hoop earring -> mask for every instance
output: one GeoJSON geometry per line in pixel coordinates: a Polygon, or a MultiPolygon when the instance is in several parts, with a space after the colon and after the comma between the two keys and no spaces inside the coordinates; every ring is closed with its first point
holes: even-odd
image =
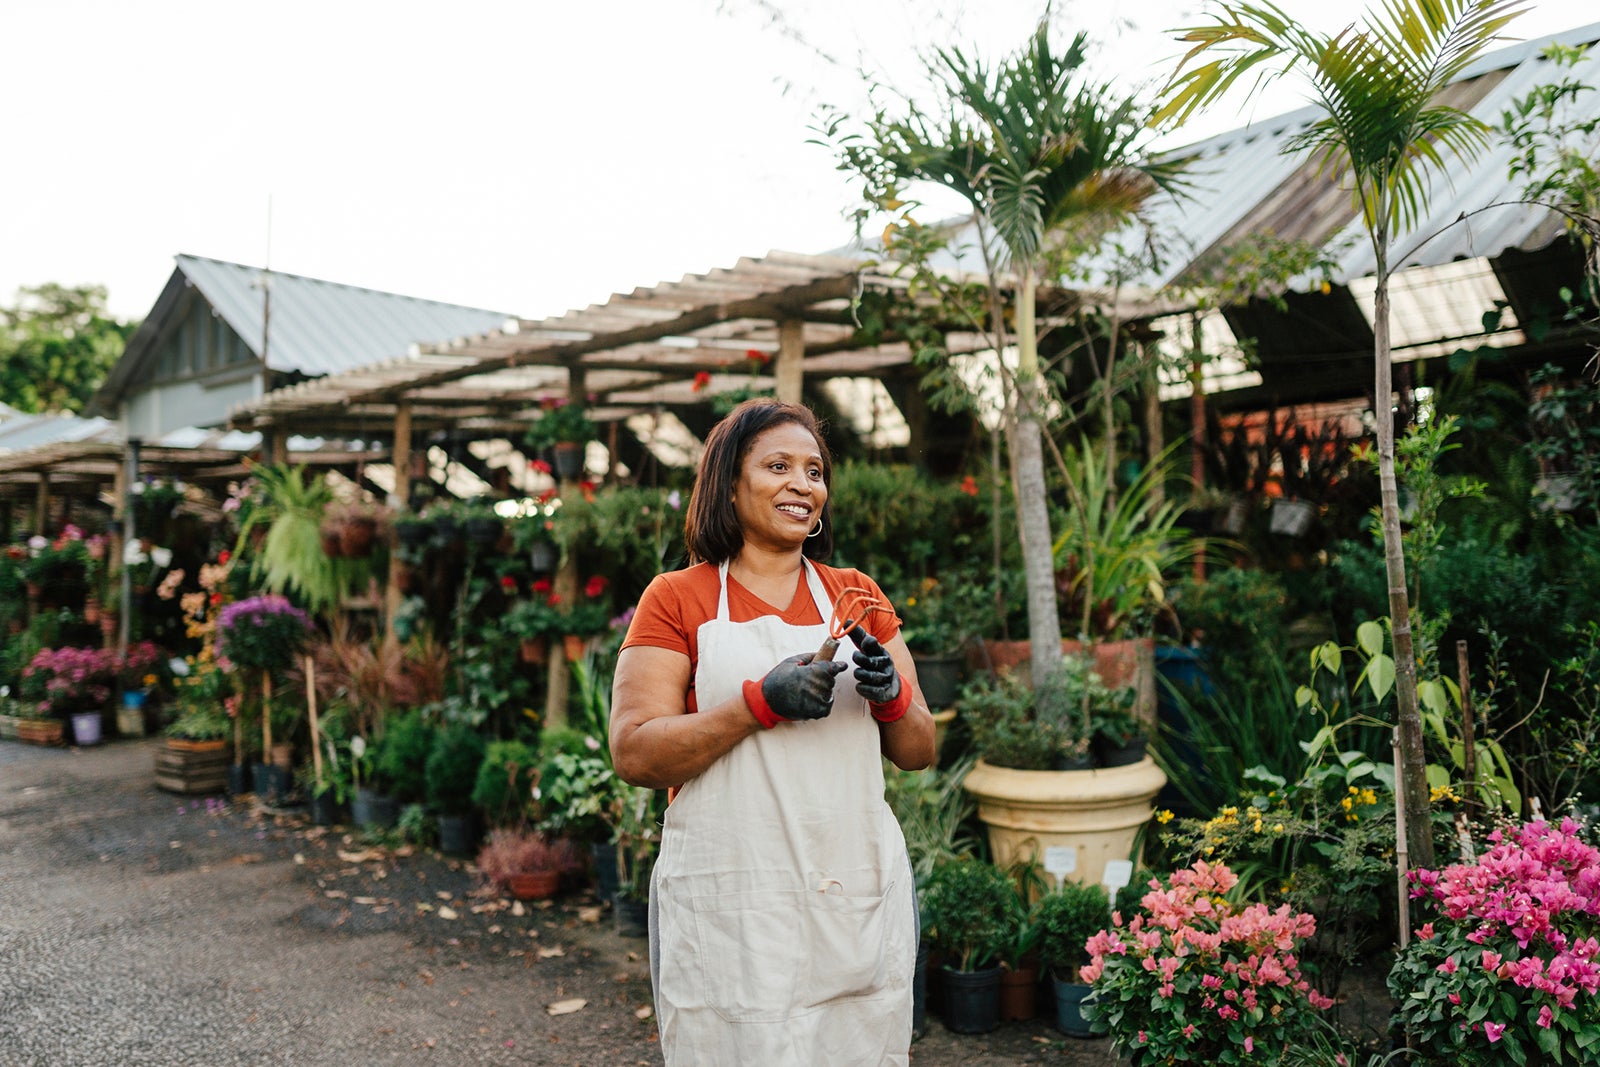
{"type": "Polygon", "coordinates": [[[815,538],[821,534],[823,527],[823,520],[819,517],[816,526],[807,536],[808,539],[815,538]]]}

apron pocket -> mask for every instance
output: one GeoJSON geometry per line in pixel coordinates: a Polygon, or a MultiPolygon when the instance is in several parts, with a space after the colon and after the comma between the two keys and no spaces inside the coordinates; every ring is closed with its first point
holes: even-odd
{"type": "Polygon", "coordinates": [[[732,893],[699,899],[694,904],[701,976],[707,1005],[729,1022],[777,1022],[839,1000],[879,994],[887,984],[886,901],[890,896],[854,897],[817,892],[787,892],[732,893]]]}

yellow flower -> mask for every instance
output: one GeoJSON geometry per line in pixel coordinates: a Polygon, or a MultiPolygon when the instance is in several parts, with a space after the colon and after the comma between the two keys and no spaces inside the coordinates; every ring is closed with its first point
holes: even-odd
{"type": "Polygon", "coordinates": [[[906,607],[915,607],[918,599],[914,596],[909,596],[906,601],[906,607]]]}
{"type": "Polygon", "coordinates": [[[1284,832],[1284,826],[1281,822],[1274,825],[1273,830],[1276,833],[1280,833],[1284,832]]]}
{"type": "Polygon", "coordinates": [[[1155,818],[1158,823],[1164,825],[1170,822],[1174,817],[1174,813],[1170,810],[1164,809],[1156,813],[1155,818]]]}
{"type": "Polygon", "coordinates": [[[158,680],[156,674],[151,673],[144,676],[143,681],[143,685],[148,688],[156,685],[158,680]]]}
{"type": "Polygon", "coordinates": [[[1347,796],[1341,799],[1341,807],[1347,812],[1351,811],[1353,806],[1353,797],[1347,796]]]}

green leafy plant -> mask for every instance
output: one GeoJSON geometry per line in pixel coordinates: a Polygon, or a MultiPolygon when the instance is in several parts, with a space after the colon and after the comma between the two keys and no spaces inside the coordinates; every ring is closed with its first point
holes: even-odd
{"type": "Polygon", "coordinates": [[[426,765],[434,744],[435,728],[424,716],[421,710],[413,708],[388,721],[373,751],[373,783],[402,803],[420,803],[427,791],[426,765]]]}
{"type": "Polygon", "coordinates": [[[982,675],[965,685],[956,706],[962,721],[970,725],[975,749],[985,760],[999,766],[1028,770],[1049,770],[1060,760],[1086,757],[1090,740],[1075,709],[1047,691],[1042,700],[1020,673],[1004,670],[994,675],[982,675]]]}
{"type": "Polygon", "coordinates": [[[903,622],[901,633],[912,652],[933,656],[958,655],[969,641],[999,632],[997,613],[988,587],[978,579],[954,567],[935,577],[927,577],[899,604],[903,622]]]}
{"type": "Polygon", "coordinates": [[[1068,879],[1058,889],[1042,897],[1037,905],[1038,942],[1041,966],[1065,982],[1079,982],[1079,969],[1089,963],[1088,941],[1107,924],[1110,914],[1110,902],[1105,887],[1098,884],[1088,884],[1068,879]]]}
{"type": "Polygon", "coordinates": [[[473,789],[486,754],[487,744],[478,731],[462,723],[454,723],[442,727],[434,732],[432,745],[424,766],[424,776],[428,803],[435,811],[449,815],[465,815],[470,809],[473,789]]]}
{"type": "Polygon", "coordinates": [[[522,826],[537,809],[535,793],[538,787],[539,758],[535,750],[521,740],[502,740],[489,743],[475,781],[471,796],[472,803],[494,824],[503,827],[522,826]]]}
{"type": "Polygon", "coordinates": [[[540,403],[540,415],[529,426],[524,435],[524,443],[530,450],[539,451],[559,443],[580,443],[592,440],[597,432],[595,425],[587,416],[581,406],[571,403],[565,398],[548,398],[540,403]]]}
{"type": "Polygon", "coordinates": [[[243,517],[234,555],[246,550],[253,530],[264,525],[266,532],[253,561],[251,574],[271,592],[291,594],[313,611],[321,611],[341,602],[354,579],[366,571],[359,561],[334,560],[322,552],[320,528],[325,510],[335,497],[321,476],[307,477],[304,467],[262,465],[252,470],[258,492],[252,495],[253,503],[243,517]]]}
{"type": "Polygon", "coordinates": [[[1128,487],[1119,489],[1107,469],[1102,452],[1085,438],[1076,450],[1069,450],[1064,479],[1072,516],[1054,546],[1057,586],[1064,616],[1082,639],[1115,639],[1147,632],[1165,602],[1166,583],[1177,568],[1191,560],[1201,542],[1184,530],[1182,505],[1159,494],[1169,472],[1173,447],[1144,468],[1128,487]]]}
{"type": "Polygon", "coordinates": [[[930,941],[949,955],[953,969],[969,973],[997,963],[1009,931],[1015,922],[1018,903],[1016,891],[1004,873],[990,864],[973,858],[962,858],[936,866],[925,888],[923,903],[929,914],[926,925],[930,941]]]}

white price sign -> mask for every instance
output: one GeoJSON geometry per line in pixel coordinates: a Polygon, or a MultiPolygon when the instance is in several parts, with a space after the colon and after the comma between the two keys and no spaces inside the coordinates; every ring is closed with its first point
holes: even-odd
{"type": "Polygon", "coordinates": [[[1117,891],[1130,883],[1133,871],[1132,861],[1123,859],[1107,861],[1103,875],[1102,883],[1107,889],[1109,894],[1114,898],[1117,891]]]}
{"type": "Polygon", "coordinates": [[[1056,879],[1059,884],[1066,876],[1075,872],[1077,868],[1077,848],[1070,846],[1051,846],[1044,849],[1043,868],[1056,879]]]}

